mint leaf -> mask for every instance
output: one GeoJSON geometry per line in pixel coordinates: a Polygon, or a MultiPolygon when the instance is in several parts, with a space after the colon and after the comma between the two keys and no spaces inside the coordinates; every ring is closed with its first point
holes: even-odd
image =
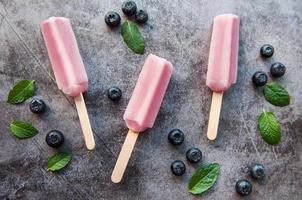
{"type": "Polygon", "coordinates": [[[35,89],[34,80],[21,80],[11,89],[8,95],[8,99],[7,102],[13,104],[18,104],[22,103],[30,97],[31,97],[34,95],[35,89]]]}
{"type": "Polygon", "coordinates": [[[207,191],[209,189],[214,185],[219,175],[220,171],[220,165],[217,163],[212,163],[199,167],[201,168],[198,168],[189,181],[188,189],[190,193],[195,194],[200,194],[207,191]]]}
{"type": "Polygon", "coordinates": [[[275,116],[273,112],[267,112],[263,111],[259,117],[258,120],[258,122],[260,133],[265,142],[266,142],[271,145],[275,145],[279,143],[281,139],[281,129],[276,117],[275,116]]]}
{"type": "Polygon", "coordinates": [[[71,155],[68,153],[64,152],[61,152],[57,153],[48,158],[48,162],[47,167],[48,165],[48,170],[52,171],[56,171],[61,169],[67,166],[67,165],[71,160],[71,155]]]}
{"type": "Polygon", "coordinates": [[[30,124],[25,122],[19,121],[13,121],[10,125],[10,130],[13,135],[20,139],[30,138],[31,137],[35,136],[38,132],[38,130],[30,124]]]}
{"type": "Polygon", "coordinates": [[[280,106],[281,107],[289,105],[290,101],[290,97],[288,92],[282,86],[278,84],[273,82],[274,83],[266,84],[264,87],[264,88],[263,92],[266,100],[272,104],[276,106],[280,106]]]}
{"type": "Polygon", "coordinates": [[[127,22],[124,22],[121,28],[121,33],[124,41],[131,50],[135,53],[139,54],[143,54],[144,52],[145,44],[144,39],[141,34],[136,24],[130,21],[125,21],[127,22]]]}

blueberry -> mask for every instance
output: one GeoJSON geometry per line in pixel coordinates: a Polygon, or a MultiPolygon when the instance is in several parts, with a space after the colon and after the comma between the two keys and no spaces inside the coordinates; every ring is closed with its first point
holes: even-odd
{"type": "Polygon", "coordinates": [[[254,85],[259,86],[264,86],[267,82],[268,78],[265,72],[261,71],[258,71],[254,73],[252,77],[252,82],[253,80],[254,85]]]}
{"type": "Polygon", "coordinates": [[[263,165],[261,164],[256,164],[252,166],[250,172],[250,173],[253,178],[261,180],[262,179],[265,177],[265,169],[263,165]]]}
{"type": "Polygon", "coordinates": [[[286,71],[286,67],[281,63],[280,62],[276,62],[272,64],[270,70],[271,75],[274,77],[280,77],[284,75],[286,71]]]}
{"type": "Polygon", "coordinates": [[[32,112],[36,114],[40,114],[43,113],[46,109],[46,105],[43,100],[39,99],[34,99],[30,102],[29,106],[31,111],[32,112]]]}
{"type": "Polygon", "coordinates": [[[177,129],[174,129],[170,131],[168,135],[168,139],[171,144],[175,145],[179,145],[183,143],[184,139],[184,134],[181,130],[177,129]]]}
{"type": "Polygon", "coordinates": [[[109,12],[105,15],[105,23],[110,27],[117,27],[120,23],[121,19],[119,14],[117,12],[111,11],[109,12]]]}
{"type": "Polygon", "coordinates": [[[174,175],[179,176],[183,175],[184,174],[186,170],[186,166],[185,166],[184,162],[180,161],[181,160],[178,160],[174,161],[171,165],[171,170],[174,175]]]}
{"type": "Polygon", "coordinates": [[[265,44],[261,47],[260,52],[261,56],[266,57],[264,58],[268,58],[271,57],[274,53],[274,49],[272,45],[268,44],[265,44]]]}
{"type": "Polygon", "coordinates": [[[108,89],[107,94],[108,98],[112,100],[113,101],[119,101],[117,100],[121,99],[122,95],[122,92],[120,88],[116,87],[112,87],[108,89]]]}
{"type": "Polygon", "coordinates": [[[235,188],[237,193],[243,196],[246,196],[250,194],[252,190],[252,186],[251,182],[245,179],[240,179],[242,180],[238,180],[236,183],[236,184],[235,188]]]}
{"type": "Polygon", "coordinates": [[[187,158],[189,162],[194,163],[195,163],[199,162],[202,158],[202,153],[200,149],[196,148],[193,148],[189,149],[186,153],[186,158],[187,158]]]}
{"type": "Polygon", "coordinates": [[[143,23],[147,22],[148,18],[148,13],[147,15],[146,11],[142,10],[140,10],[136,13],[135,18],[135,20],[139,23],[143,23]]]}
{"type": "Polygon", "coordinates": [[[136,3],[132,1],[125,1],[122,5],[122,9],[123,13],[130,16],[135,14],[137,9],[136,3]]]}
{"type": "Polygon", "coordinates": [[[46,143],[51,147],[55,147],[53,148],[60,147],[64,142],[64,136],[61,131],[55,130],[51,130],[51,131],[47,133],[46,138],[46,143]]]}

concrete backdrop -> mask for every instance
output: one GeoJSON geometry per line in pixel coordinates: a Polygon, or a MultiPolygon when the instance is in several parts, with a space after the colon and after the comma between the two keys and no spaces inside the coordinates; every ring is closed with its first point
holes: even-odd
{"type": "Polygon", "coordinates": [[[119,11],[124,22],[126,18],[120,10],[122,1],[86,0],[63,1],[59,0],[0,0],[0,195],[0,199],[165,199],[240,199],[234,189],[235,182],[241,178],[249,178],[246,167],[255,162],[263,163],[267,169],[267,179],[260,183],[253,180],[253,192],[247,199],[284,199],[296,200],[301,199],[302,179],[302,124],[301,74],[302,68],[302,3],[298,0],[255,1],[235,0],[189,0],[185,1],[165,0],[136,1],[139,8],[146,9],[149,15],[148,24],[139,27],[146,41],[146,51],[144,55],[135,55],[123,42],[118,29],[111,31],[104,22],[105,13],[112,10],[119,11]],[[89,89],[85,96],[97,146],[91,153],[86,150],[73,100],[59,91],[56,85],[38,23],[51,16],[62,16],[71,18],[74,29],[89,78],[89,89]],[[127,132],[122,116],[135,85],[140,71],[146,57],[150,52],[172,61],[174,68],[173,76],[154,127],[140,135],[122,183],[114,185],[110,180],[111,173],[127,132]],[[238,79],[237,84],[225,93],[221,115],[218,139],[214,143],[206,139],[206,131],[210,106],[211,92],[205,84],[212,20],[215,15],[231,12],[241,17],[238,79]],[[276,81],[287,88],[292,97],[291,104],[282,108],[276,107],[266,102],[260,89],[254,88],[251,82],[251,75],[258,70],[269,71],[269,65],[275,61],[280,61],[287,66],[286,75],[276,81]],[[188,164],[185,160],[185,152],[189,147],[199,147],[204,155],[202,163],[217,162],[221,164],[221,174],[216,185],[207,193],[195,197],[187,192],[187,182],[197,165],[188,164]],[[28,101],[20,105],[11,105],[6,102],[8,91],[20,79],[35,79],[38,90],[36,96],[44,99],[48,106],[47,112],[40,116],[32,114],[28,107],[28,101]],[[55,151],[45,144],[45,134],[52,129],[59,129],[65,134],[66,142],[63,148],[71,152],[73,156],[71,164],[65,169],[57,173],[46,172],[47,157],[55,151]],[[274,147],[266,144],[259,135],[256,120],[263,109],[275,112],[281,124],[283,133],[281,143],[274,147]],[[8,128],[11,121],[16,119],[32,122],[41,132],[32,139],[19,140],[10,135],[8,128]],[[174,128],[180,128],[185,134],[185,143],[177,149],[167,142],[167,133],[174,128]],[[170,163],[177,159],[184,160],[187,166],[187,173],[182,177],[174,177],[170,171],[170,163]],[[123,92],[123,99],[115,104],[107,98],[106,91],[110,86],[119,86],[123,92]],[[275,53],[272,59],[262,60],[259,56],[259,49],[263,43],[271,43],[275,48],[275,53]]]}

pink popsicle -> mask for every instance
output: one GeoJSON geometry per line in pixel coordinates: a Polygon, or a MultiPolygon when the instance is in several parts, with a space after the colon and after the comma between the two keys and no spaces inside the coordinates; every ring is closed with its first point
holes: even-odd
{"type": "Polygon", "coordinates": [[[93,135],[87,111],[82,93],[87,90],[88,86],[88,80],[84,65],[81,57],[79,51],[76,39],[69,19],[62,17],[51,17],[41,23],[41,29],[51,63],[58,87],[61,90],[66,94],[70,96],[74,96],[76,105],[78,112],[81,125],[83,132],[86,145],[89,150],[92,150],[95,146],[93,135]]]}
{"type": "Polygon", "coordinates": [[[167,88],[169,82],[171,77],[173,68],[171,63],[164,59],[154,55],[150,54],[147,58],[140,74],[138,80],[131,98],[124,114],[124,119],[129,130],[116,164],[112,174],[111,180],[115,183],[120,182],[122,178],[130,157],[139,133],[147,129],[148,128],[152,128],[157,115],[159,110],[167,88]]]}
{"type": "Polygon", "coordinates": [[[42,32],[48,52],[52,67],[56,80],[59,89],[65,93],[70,96],[76,96],[83,92],[87,90],[88,86],[88,80],[84,65],[81,57],[79,51],[76,39],[69,19],[62,17],[51,17],[41,23],[41,28],[42,32]]]}
{"type": "Polygon", "coordinates": [[[232,84],[236,83],[237,75],[238,45],[239,47],[239,17],[235,15],[231,14],[223,14],[215,17],[213,27],[209,56],[207,76],[206,84],[213,92],[211,108],[207,135],[210,140],[214,140],[216,138],[218,129],[220,112],[222,101],[223,96],[223,92],[227,90],[232,84]]]}
{"type": "Polygon", "coordinates": [[[172,72],[172,64],[164,59],[151,54],[147,58],[140,74],[138,80],[131,98],[124,114],[124,119],[126,123],[128,128],[136,132],[142,132],[148,128],[152,128],[158,112],[171,76],[172,72]]]}
{"type": "Polygon", "coordinates": [[[219,15],[214,18],[213,28],[209,56],[207,76],[206,82],[207,86],[211,88],[212,91],[218,92],[222,92],[227,90],[232,84],[236,83],[237,75],[238,44],[239,40],[239,17],[235,15],[231,14],[226,14],[222,15],[219,15]]]}

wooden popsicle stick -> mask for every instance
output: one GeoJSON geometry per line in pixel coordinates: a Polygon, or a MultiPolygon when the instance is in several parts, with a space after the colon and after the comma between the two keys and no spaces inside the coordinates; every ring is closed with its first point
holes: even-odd
{"type": "Polygon", "coordinates": [[[86,107],[84,99],[82,93],[79,93],[81,94],[75,97],[74,98],[75,102],[78,113],[79,118],[83,133],[85,142],[87,149],[92,150],[95,148],[95,143],[93,133],[91,127],[89,118],[86,107]]]}
{"type": "Polygon", "coordinates": [[[132,152],[139,134],[138,132],[135,132],[131,130],[129,130],[124,143],[123,145],[112,174],[111,178],[112,182],[117,183],[118,183],[121,181],[126,168],[132,152]]]}
{"type": "Polygon", "coordinates": [[[223,96],[223,92],[217,93],[219,92],[213,92],[211,107],[209,119],[208,125],[207,136],[209,140],[213,140],[216,138],[218,129],[220,114],[221,107],[222,103],[223,96]]]}

